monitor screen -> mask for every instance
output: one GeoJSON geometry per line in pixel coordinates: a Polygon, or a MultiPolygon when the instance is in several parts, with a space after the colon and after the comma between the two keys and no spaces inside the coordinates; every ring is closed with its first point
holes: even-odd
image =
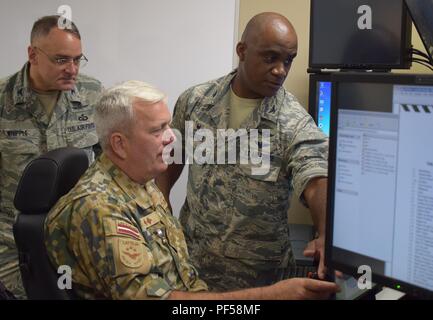
{"type": "Polygon", "coordinates": [[[359,277],[358,267],[367,266],[372,269],[373,283],[381,283],[412,294],[433,296],[433,75],[347,74],[333,76],[334,98],[330,141],[329,178],[326,263],[333,268],[359,277]]]}
{"type": "Polygon", "coordinates": [[[345,69],[377,69],[410,68],[411,22],[403,0],[311,0],[310,31],[310,46],[309,67],[315,69],[334,68],[345,69]]]}
{"type": "Polygon", "coordinates": [[[331,106],[332,84],[330,79],[331,75],[329,74],[311,74],[310,79],[309,106],[309,113],[313,118],[319,128],[329,137],[331,106]]]}
{"type": "Polygon", "coordinates": [[[414,23],[423,42],[431,61],[433,61],[433,0],[405,0],[411,16],[414,23]]]}

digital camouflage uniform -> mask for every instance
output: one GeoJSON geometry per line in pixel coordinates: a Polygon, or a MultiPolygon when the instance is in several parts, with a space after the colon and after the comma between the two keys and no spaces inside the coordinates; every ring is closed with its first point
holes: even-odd
{"type": "Polygon", "coordinates": [[[85,174],[71,192],[62,198],[50,212],[45,223],[46,237],[46,245],[50,259],[56,268],[61,265],[71,266],[74,292],[80,297],[88,299],[157,299],[166,298],[172,290],[189,291],[207,290],[206,284],[198,278],[197,270],[190,264],[185,241],[179,222],[171,214],[162,194],[152,180],[143,186],[132,181],[103,154],[85,174]]]}
{"type": "MultiPolygon", "coordinates": [[[[266,285],[275,282],[284,277],[288,265],[294,265],[294,260],[289,241],[288,218],[287,213],[292,192],[303,201],[302,194],[311,177],[327,176],[327,139],[316,126],[312,119],[295,98],[282,87],[275,96],[263,99],[261,105],[250,114],[239,127],[247,129],[270,129],[270,169],[267,174],[254,175],[252,170],[255,164],[190,164],[187,191],[187,198],[180,212],[180,221],[184,231],[192,261],[211,290],[221,291],[266,285]]],[[[230,84],[237,70],[224,77],[190,88],[180,96],[175,106],[172,127],[178,129],[185,140],[185,121],[194,121],[194,132],[198,129],[209,129],[213,131],[215,140],[216,129],[227,129],[229,107],[226,93],[230,90],[230,84]]]]}
{"type": "Polygon", "coordinates": [[[73,146],[84,149],[89,156],[89,160],[93,161],[93,156],[92,146],[98,142],[93,119],[94,104],[101,91],[101,83],[95,79],[82,75],[77,77],[75,90],[64,91],[60,94],[50,120],[43,107],[30,87],[28,76],[29,64],[27,63],[19,72],[5,79],[0,80],[0,280],[19,297],[24,297],[24,293],[21,283],[16,249],[13,237],[12,228],[16,213],[13,202],[16,189],[23,170],[28,163],[41,154],[60,147],[73,146]]]}

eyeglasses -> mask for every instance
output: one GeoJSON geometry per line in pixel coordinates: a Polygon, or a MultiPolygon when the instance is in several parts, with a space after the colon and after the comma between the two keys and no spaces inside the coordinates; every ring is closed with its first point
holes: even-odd
{"type": "Polygon", "coordinates": [[[79,56],[74,58],[70,57],[53,57],[49,55],[41,49],[37,47],[33,47],[43,53],[52,63],[58,66],[64,66],[69,64],[73,62],[75,66],[83,68],[87,65],[88,59],[82,54],[79,56]]]}

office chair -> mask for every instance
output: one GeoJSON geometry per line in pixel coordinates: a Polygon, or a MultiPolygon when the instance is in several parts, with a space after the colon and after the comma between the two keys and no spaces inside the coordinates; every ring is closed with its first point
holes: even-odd
{"type": "Polygon", "coordinates": [[[51,263],[47,254],[44,239],[44,223],[46,215],[59,198],[68,192],[77,182],[88,166],[88,159],[86,153],[78,148],[67,147],[54,150],[40,156],[29,163],[23,173],[17,188],[14,203],[19,212],[13,230],[15,241],[18,249],[20,270],[24,287],[28,298],[41,300],[46,299],[56,300],[61,299],[74,299],[73,290],[59,290],[57,283],[59,275],[51,263]]]}

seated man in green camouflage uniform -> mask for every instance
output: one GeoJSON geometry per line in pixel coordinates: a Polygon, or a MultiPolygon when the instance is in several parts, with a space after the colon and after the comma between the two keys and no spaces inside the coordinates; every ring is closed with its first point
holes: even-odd
{"type": "Polygon", "coordinates": [[[94,104],[101,91],[101,83],[95,79],[79,74],[79,69],[87,60],[82,53],[80,33],[73,22],[62,19],[61,24],[58,23],[60,16],[47,16],[41,18],[34,23],[31,33],[28,55],[29,60],[20,71],[0,81],[0,280],[19,298],[25,297],[19,273],[17,253],[12,231],[12,227],[16,212],[13,201],[19,179],[25,166],[33,159],[46,152],[60,147],[73,146],[84,149],[92,162],[94,158],[92,147],[98,143],[93,118],[94,104]]]}
{"type": "MultiPolygon", "coordinates": [[[[287,214],[293,190],[298,198],[309,207],[318,233],[318,239],[312,242],[306,253],[320,258],[319,277],[325,277],[323,259],[326,204],[327,164],[327,139],[295,97],[284,89],[283,85],[297,52],[297,37],[294,28],[286,18],[276,13],[263,13],[251,18],[236,48],[239,59],[239,68],[221,78],[190,88],[180,96],[175,106],[172,127],[179,130],[183,138],[193,122],[193,130],[204,129],[211,130],[216,140],[222,130],[229,128],[237,131],[257,129],[270,131],[269,151],[257,146],[269,158],[269,169],[267,174],[254,174],[256,164],[252,161],[244,165],[239,160],[234,164],[204,164],[196,163],[189,165],[187,198],[181,210],[179,219],[184,231],[192,261],[211,290],[230,290],[271,284],[287,276],[287,267],[294,264],[289,237],[287,214]]],[[[172,164],[166,173],[157,178],[157,182],[167,199],[170,191],[183,169],[184,164],[172,164]]],[[[249,150],[250,157],[254,150],[249,150]]]]}
{"type": "Polygon", "coordinates": [[[191,264],[182,230],[176,218],[172,216],[164,197],[154,182],[154,178],[166,170],[167,166],[163,160],[163,149],[175,139],[169,125],[171,117],[165,102],[165,97],[159,90],[142,82],[129,81],[107,91],[96,106],[95,121],[98,135],[103,151],[102,155],[86,172],[74,188],[57,203],[50,212],[45,223],[46,245],[50,259],[56,269],[63,265],[70,266],[72,273],[72,288],[79,297],[90,299],[245,299],[281,299],[324,298],[337,290],[336,284],[310,279],[290,279],[268,287],[223,293],[208,293],[206,284],[199,277],[195,267],[191,264]]]}

